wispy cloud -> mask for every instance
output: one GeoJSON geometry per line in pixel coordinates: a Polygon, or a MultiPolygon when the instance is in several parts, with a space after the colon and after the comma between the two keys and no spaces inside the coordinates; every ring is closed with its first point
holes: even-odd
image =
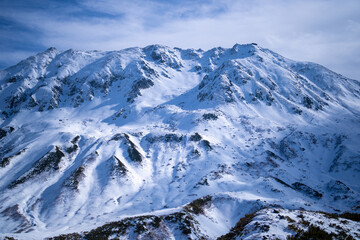
{"type": "MultiPolygon", "coordinates": [[[[0,42],[5,47],[0,47],[1,54],[6,56],[9,52],[40,51],[52,45],[60,49],[74,48],[79,49],[95,49],[110,50],[136,46],[144,46],[155,43],[186,48],[200,48],[207,49],[217,46],[230,47],[236,43],[256,42],[262,46],[269,48],[295,60],[305,60],[317,62],[347,76],[360,79],[360,40],[360,2],[356,0],[341,1],[327,0],[296,0],[292,1],[278,0],[269,1],[263,0],[225,0],[221,1],[209,0],[191,1],[159,0],[155,1],[141,0],[126,0],[122,1],[108,0],[80,0],[76,2],[70,1],[49,1],[39,0],[30,4],[25,1],[11,1],[3,0],[0,7],[4,10],[0,12],[0,42]],[[16,36],[21,36],[21,41],[16,41],[16,36]]],[[[14,59],[7,61],[0,59],[2,65],[14,63],[14,59]]]]}

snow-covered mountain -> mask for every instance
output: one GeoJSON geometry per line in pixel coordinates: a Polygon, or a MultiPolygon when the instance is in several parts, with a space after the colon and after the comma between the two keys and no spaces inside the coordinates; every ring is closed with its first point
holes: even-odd
{"type": "Polygon", "coordinates": [[[201,50],[172,48],[157,45],[106,52],[49,49],[0,72],[0,236],[10,236],[20,239],[38,239],[71,233],[63,237],[69,239],[125,238],[164,239],[217,239],[276,237],[282,239],[318,227],[335,236],[347,234],[360,239],[360,222],[345,220],[334,223],[334,213],[360,213],[360,81],[346,78],[314,63],[292,61],[256,44],[236,45],[232,49],[216,48],[206,51],[201,50]],[[337,224],[343,227],[335,228],[328,224],[337,224]],[[300,227],[293,224],[301,221],[300,227]],[[277,220],[278,214],[284,217],[277,220]]]}

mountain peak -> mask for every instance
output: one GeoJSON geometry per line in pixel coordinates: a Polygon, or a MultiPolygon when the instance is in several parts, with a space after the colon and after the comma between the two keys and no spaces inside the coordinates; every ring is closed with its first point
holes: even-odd
{"type": "Polygon", "coordinates": [[[46,50],[44,51],[47,52],[51,52],[56,51],[58,50],[54,47],[50,47],[46,50]]]}
{"type": "Polygon", "coordinates": [[[249,57],[255,55],[260,49],[260,47],[255,43],[251,43],[253,44],[235,44],[230,50],[231,54],[235,54],[238,57],[249,57]]]}

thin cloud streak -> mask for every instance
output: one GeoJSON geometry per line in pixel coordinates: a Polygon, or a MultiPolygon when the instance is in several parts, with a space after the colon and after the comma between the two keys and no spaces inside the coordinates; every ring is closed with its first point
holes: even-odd
{"type": "MultiPolygon", "coordinates": [[[[360,70],[359,66],[360,46],[360,1],[350,0],[342,2],[329,0],[299,1],[286,1],[282,0],[268,1],[264,0],[246,1],[227,0],[223,1],[137,1],[116,1],[112,0],[90,1],[80,1],[73,7],[69,3],[46,9],[39,8],[29,9],[14,7],[0,13],[0,17],[7,19],[34,31],[34,37],[38,43],[46,48],[52,46],[62,49],[70,48],[88,50],[92,49],[105,50],[113,50],[136,46],[141,47],[155,43],[167,45],[173,47],[210,49],[217,46],[230,47],[237,43],[257,42],[258,44],[295,60],[313,61],[324,65],[335,71],[352,78],[360,79],[360,70]]],[[[23,36],[31,44],[35,41],[27,34],[23,36]]],[[[6,49],[0,48],[1,54],[5,54],[6,49]]]]}

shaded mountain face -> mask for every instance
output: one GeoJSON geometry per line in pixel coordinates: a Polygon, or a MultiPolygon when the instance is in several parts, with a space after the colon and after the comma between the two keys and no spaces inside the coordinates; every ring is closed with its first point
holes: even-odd
{"type": "MultiPolygon", "coordinates": [[[[260,216],[271,215],[273,206],[291,215],[298,208],[310,215],[313,210],[338,213],[360,211],[360,81],[346,78],[314,63],[292,61],[255,44],[235,45],[232,49],[216,48],[206,51],[200,50],[172,48],[157,45],[106,52],[49,49],[0,72],[0,236],[14,236],[21,239],[37,239],[66,233],[88,231],[97,227],[124,228],[115,236],[133,238],[150,235],[154,238],[216,238],[228,234],[241,237],[241,233],[234,231],[240,218],[264,208],[260,216]],[[104,223],[114,222],[110,227],[104,223]]],[[[280,239],[297,232],[287,228],[291,221],[278,236],[280,239]]],[[[257,236],[256,229],[244,236],[257,236]]],[[[87,240],[95,236],[83,234],[87,240]]],[[[321,214],[312,214],[322,219],[321,214]]]]}

